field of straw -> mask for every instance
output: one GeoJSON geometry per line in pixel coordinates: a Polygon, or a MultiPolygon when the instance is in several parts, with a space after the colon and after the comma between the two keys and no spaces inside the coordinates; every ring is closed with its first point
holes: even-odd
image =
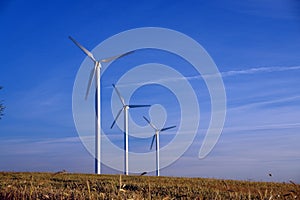
{"type": "Polygon", "coordinates": [[[157,177],[147,176],[102,175],[82,174],[56,173],[28,173],[6,172],[0,172],[0,200],[18,199],[22,200],[33,199],[40,199],[44,200],[51,199],[76,199],[80,200],[91,199],[182,199],[263,199],[269,200],[274,199],[300,199],[300,185],[293,183],[295,182],[283,183],[259,182],[240,181],[194,178],[157,177]]]}

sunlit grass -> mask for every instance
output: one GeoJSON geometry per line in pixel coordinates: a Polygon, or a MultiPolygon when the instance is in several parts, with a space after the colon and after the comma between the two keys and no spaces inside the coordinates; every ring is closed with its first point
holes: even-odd
{"type": "Polygon", "coordinates": [[[147,176],[102,175],[58,173],[28,173],[0,172],[0,200],[15,199],[108,199],[296,199],[300,197],[300,185],[291,182],[287,183],[257,182],[239,181],[196,178],[155,177],[147,176]]]}

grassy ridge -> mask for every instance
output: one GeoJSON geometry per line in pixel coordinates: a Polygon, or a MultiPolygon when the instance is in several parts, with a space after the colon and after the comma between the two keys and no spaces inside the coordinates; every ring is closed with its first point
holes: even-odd
{"type": "Polygon", "coordinates": [[[245,181],[221,180],[212,179],[194,178],[155,177],[145,176],[103,175],[81,174],[71,174],[65,173],[61,174],[49,173],[24,173],[0,172],[0,200],[17,199],[110,199],[296,199],[300,197],[300,185],[292,183],[249,182],[245,181]]]}

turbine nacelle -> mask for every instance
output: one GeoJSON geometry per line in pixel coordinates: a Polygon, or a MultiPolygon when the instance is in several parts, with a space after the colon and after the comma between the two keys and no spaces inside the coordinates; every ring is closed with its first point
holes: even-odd
{"type": "Polygon", "coordinates": [[[150,150],[152,149],[155,138],[159,136],[157,135],[161,132],[171,129],[176,127],[177,126],[164,127],[166,128],[159,129],[152,123],[151,123],[149,119],[147,119],[144,115],[143,117],[148,123],[155,131],[155,133],[152,138],[151,147],[150,145],[150,150]]]}
{"type": "Polygon", "coordinates": [[[69,39],[73,41],[77,47],[78,46],[94,63],[94,67],[91,71],[89,79],[86,93],[85,98],[86,99],[87,99],[90,89],[92,82],[97,71],[98,69],[100,73],[101,66],[101,63],[107,63],[118,59],[129,54],[133,53],[135,51],[130,51],[123,54],[118,55],[103,59],[99,60],[96,60],[93,54],[73,38],[70,36],[69,35],[69,39]]]}
{"type": "Polygon", "coordinates": [[[122,107],[119,111],[117,115],[110,128],[112,129],[120,115],[123,110],[125,111],[125,109],[128,110],[130,108],[136,108],[145,107],[149,107],[152,105],[133,105],[129,104],[129,105],[126,104],[124,99],[119,91],[115,85],[116,84],[112,84],[112,85],[114,88],[123,106],[122,107]]]}

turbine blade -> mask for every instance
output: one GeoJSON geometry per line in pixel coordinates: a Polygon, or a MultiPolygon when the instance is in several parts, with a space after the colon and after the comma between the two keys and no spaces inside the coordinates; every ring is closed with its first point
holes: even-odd
{"type": "Polygon", "coordinates": [[[144,107],[150,107],[152,105],[129,105],[128,104],[129,108],[133,108],[144,107]]]}
{"type": "Polygon", "coordinates": [[[119,91],[115,85],[113,84],[112,84],[117,93],[117,94],[119,97],[121,101],[121,102],[123,105],[124,107],[126,105],[125,102],[124,98],[122,97],[119,91]]]}
{"type": "Polygon", "coordinates": [[[146,121],[150,124],[151,124],[149,120],[144,116],[143,117],[145,120],[146,121]]]}
{"type": "Polygon", "coordinates": [[[95,62],[95,66],[94,69],[92,69],[90,74],[87,88],[86,95],[85,96],[85,100],[87,100],[87,98],[89,94],[89,93],[92,83],[93,80],[96,72],[96,67],[97,67],[95,62]]]}
{"type": "Polygon", "coordinates": [[[129,52],[115,56],[104,59],[103,59],[99,62],[111,62],[112,61],[120,58],[130,54],[134,52],[135,51],[131,51],[129,52]]]}
{"type": "Polygon", "coordinates": [[[155,137],[156,137],[156,133],[155,135],[153,135],[151,144],[150,149],[151,150],[153,146],[155,137]]]}
{"type": "Polygon", "coordinates": [[[122,110],[124,110],[122,109],[124,108],[120,109],[117,115],[110,128],[112,129],[113,127],[120,115],[122,110]]]}
{"type": "Polygon", "coordinates": [[[143,117],[149,124],[153,129],[157,130],[157,127],[153,126],[155,125],[153,124],[144,116],[143,117]]]}
{"type": "Polygon", "coordinates": [[[167,127],[160,130],[161,132],[164,131],[177,127],[175,126],[169,126],[171,127],[167,127]]]}
{"type": "Polygon", "coordinates": [[[83,52],[95,62],[96,62],[96,60],[91,52],[89,51],[74,39],[70,36],[69,35],[69,39],[73,41],[73,43],[75,43],[83,52]]]}

